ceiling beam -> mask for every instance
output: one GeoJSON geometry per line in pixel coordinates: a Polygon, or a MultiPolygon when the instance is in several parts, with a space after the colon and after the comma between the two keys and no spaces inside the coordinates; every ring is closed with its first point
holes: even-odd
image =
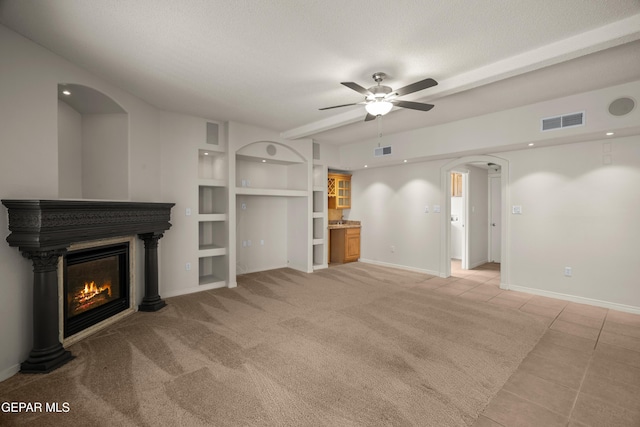
{"type": "MultiPolygon", "coordinates": [[[[413,100],[419,99],[426,102],[440,98],[553,65],[640,39],[640,13],[624,19],[505,59],[441,81],[437,86],[429,89],[429,96],[423,97],[416,95],[407,97],[402,99],[413,100]]],[[[282,132],[281,137],[285,139],[296,139],[308,137],[321,132],[343,126],[363,120],[364,110],[359,109],[339,114],[292,129],[282,132]]]]}

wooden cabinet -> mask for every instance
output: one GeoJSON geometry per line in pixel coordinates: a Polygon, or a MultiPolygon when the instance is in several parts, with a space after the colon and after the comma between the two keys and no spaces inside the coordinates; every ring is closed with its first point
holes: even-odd
{"type": "Polygon", "coordinates": [[[329,209],[350,209],[351,205],[351,175],[330,173],[328,175],[328,205],[329,209]]]}
{"type": "Polygon", "coordinates": [[[351,228],[344,228],[332,229],[330,233],[330,262],[335,263],[344,263],[357,261],[360,256],[360,227],[353,227],[351,228]]]}

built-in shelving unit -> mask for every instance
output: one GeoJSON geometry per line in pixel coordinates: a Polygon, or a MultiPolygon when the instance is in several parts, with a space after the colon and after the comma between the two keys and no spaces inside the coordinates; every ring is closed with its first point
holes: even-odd
{"type": "Polygon", "coordinates": [[[327,256],[328,234],[328,219],[326,210],[327,196],[327,167],[322,165],[313,165],[313,171],[312,212],[313,234],[312,247],[313,269],[327,268],[328,264],[327,256]]]}
{"type": "Polygon", "coordinates": [[[228,279],[228,202],[227,155],[224,144],[219,143],[223,140],[220,124],[207,122],[206,127],[206,140],[199,146],[198,153],[198,231],[199,284],[209,289],[226,286],[228,279]]]}
{"type": "Polygon", "coordinates": [[[308,159],[286,144],[273,141],[258,141],[243,146],[236,151],[235,158],[236,239],[236,269],[238,274],[276,268],[288,267],[307,272],[312,271],[310,242],[312,238],[311,223],[311,182],[310,175],[311,169],[308,159]]]}

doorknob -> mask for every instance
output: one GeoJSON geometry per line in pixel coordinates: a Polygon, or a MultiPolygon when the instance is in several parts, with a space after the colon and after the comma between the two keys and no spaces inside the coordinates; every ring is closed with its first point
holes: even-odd
{"type": "Polygon", "coordinates": [[[494,223],[490,224],[495,227],[497,225],[494,223]]]}

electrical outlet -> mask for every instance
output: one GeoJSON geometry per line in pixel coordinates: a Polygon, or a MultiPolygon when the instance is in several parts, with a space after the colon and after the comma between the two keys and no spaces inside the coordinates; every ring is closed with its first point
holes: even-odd
{"type": "Polygon", "coordinates": [[[429,213],[429,206],[427,205],[425,205],[424,209],[424,213],[429,213]]]}
{"type": "Polygon", "coordinates": [[[185,265],[185,269],[186,271],[190,271],[191,269],[191,263],[186,263],[185,265]]]}
{"type": "Polygon", "coordinates": [[[265,240],[261,239],[260,241],[260,245],[263,246],[264,246],[265,242],[265,240]]]}
{"type": "Polygon", "coordinates": [[[522,206],[517,205],[513,205],[515,206],[512,206],[512,214],[514,214],[518,215],[522,214],[522,206]]]}
{"type": "Polygon", "coordinates": [[[241,205],[241,209],[244,210],[246,210],[247,206],[246,203],[242,203],[241,205]]]}
{"type": "Polygon", "coordinates": [[[185,215],[187,216],[191,216],[191,208],[186,208],[185,211],[185,215]]]}
{"type": "Polygon", "coordinates": [[[572,275],[572,267],[565,267],[564,270],[564,275],[567,277],[571,277],[572,275]]]}
{"type": "Polygon", "coordinates": [[[395,253],[396,248],[393,244],[390,248],[391,253],[395,253]]]}

